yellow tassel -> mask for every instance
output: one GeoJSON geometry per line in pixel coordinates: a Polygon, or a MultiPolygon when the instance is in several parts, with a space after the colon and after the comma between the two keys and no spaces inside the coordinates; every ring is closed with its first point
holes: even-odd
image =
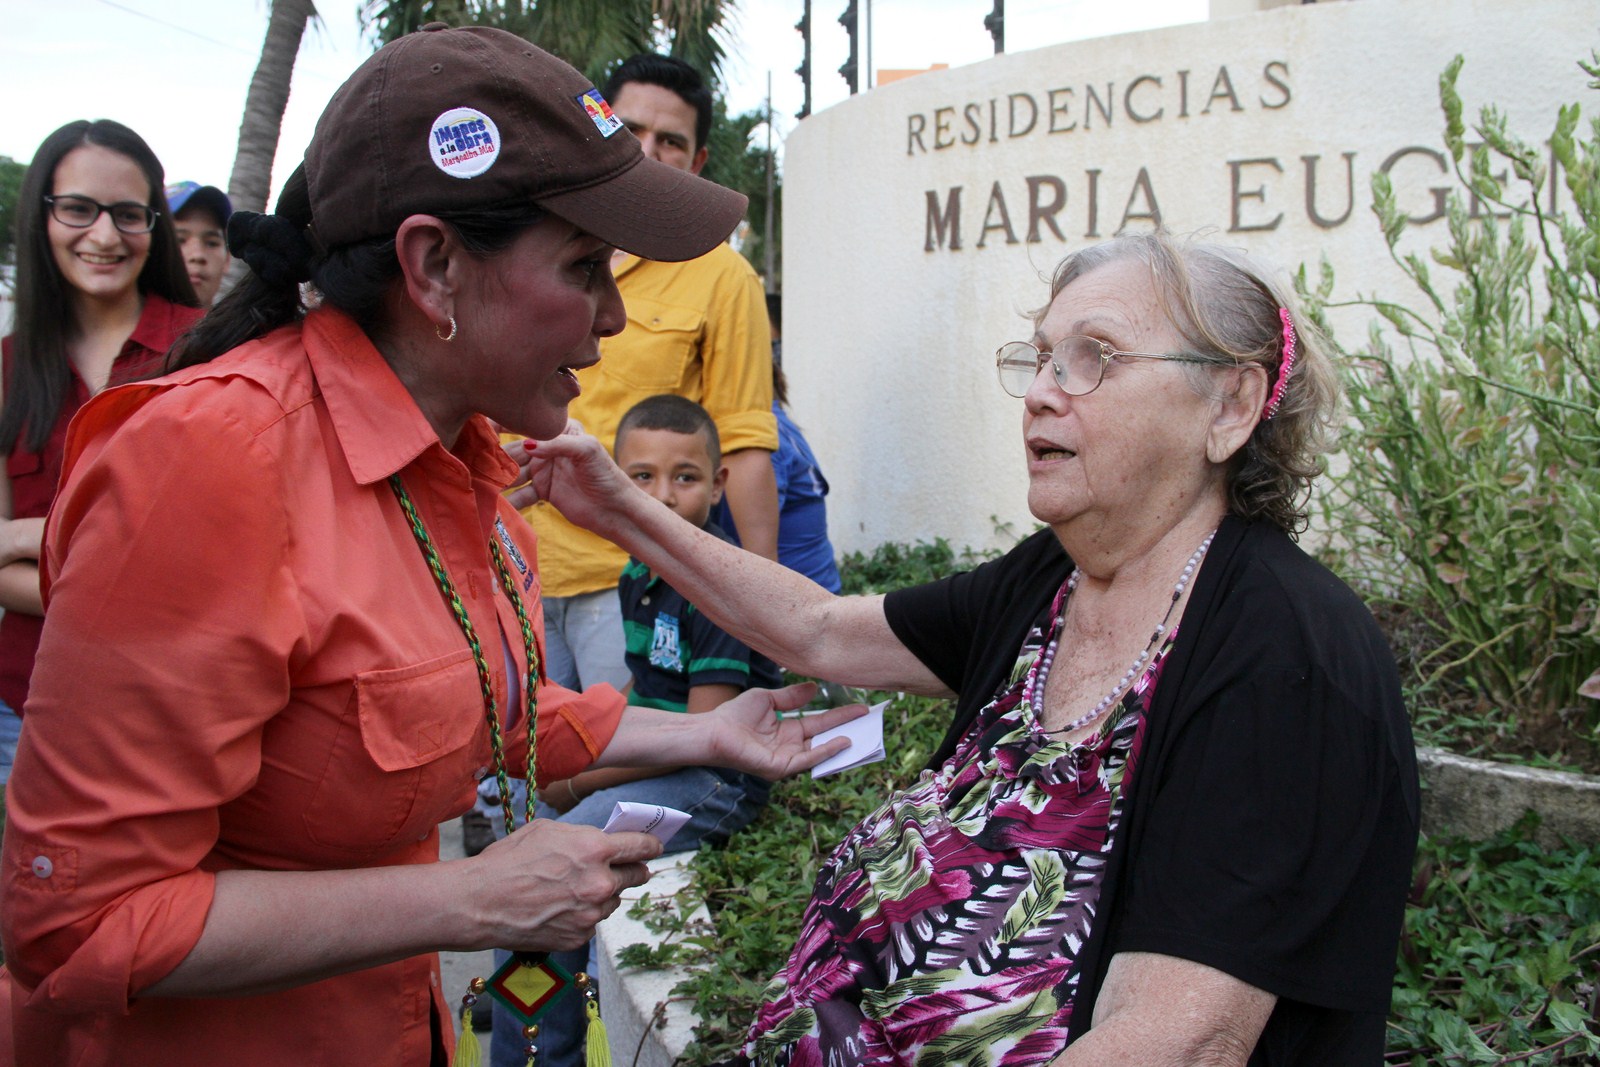
{"type": "Polygon", "coordinates": [[[462,1015],[460,1021],[460,1028],[454,1061],[454,1067],[481,1067],[481,1045],[472,1025],[472,1007],[468,1005],[462,1015]]]}
{"type": "Polygon", "coordinates": [[[586,1067],[612,1067],[607,1030],[601,1017],[597,1002],[593,999],[586,999],[585,1009],[588,1019],[587,1031],[585,1040],[586,1050],[586,1067]]]}
{"type": "Polygon", "coordinates": [[[478,999],[485,994],[487,984],[483,978],[477,976],[469,982],[468,992],[463,998],[463,1008],[460,1019],[460,1028],[454,1061],[454,1067],[480,1067],[482,1057],[480,1044],[472,1024],[473,1014],[472,1009],[478,999]]]}

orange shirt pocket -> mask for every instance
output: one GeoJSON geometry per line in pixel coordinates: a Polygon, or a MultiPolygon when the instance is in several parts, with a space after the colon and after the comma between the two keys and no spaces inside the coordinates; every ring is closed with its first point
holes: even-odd
{"type": "Polygon", "coordinates": [[[411,666],[358,673],[334,746],[305,815],[306,834],[320,845],[352,853],[381,853],[425,838],[437,824],[456,812],[462,797],[471,791],[475,766],[473,741],[483,720],[481,689],[471,652],[464,650],[411,666]]]}

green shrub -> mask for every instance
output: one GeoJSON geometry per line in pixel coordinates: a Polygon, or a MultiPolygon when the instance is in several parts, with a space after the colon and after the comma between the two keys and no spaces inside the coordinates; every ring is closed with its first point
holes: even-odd
{"type": "Polygon", "coordinates": [[[1393,1002],[1386,1062],[1417,1065],[1530,1063],[1575,1065],[1600,1063],[1600,1032],[1595,1023],[1597,988],[1600,984],[1600,857],[1591,849],[1572,846],[1549,852],[1532,843],[1532,819],[1482,845],[1453,839],[1424,840],[1418,855],[1416,891],[1407,912],[1393,1002]]]}
{"type": "MultiPolygon", "coordinates": [[[[1600,639],[1600,493],[1594,472],[1600,468],[1600,330],[1600,119],[1579,139],[1579,107],[1562,107],[1551,140],[1572,208],[1560,217],[1548,213],[1550,174],[1541,151],[1509,134],[1503,113],[1486,106],[1469,144],[1456,83],[1463,62],[1458,56],[1440,78],[1447,145],[1472,204],[1453,192],[1447,206],[1449,241],[1427,259],[1396,249],[1407,223],[1385,174],[1373,176],[1374,206],[1394,258],[1416,287],[1417,305],[1370,297],[1333,304],[1334,275],[1326,263],[1314,288],[1301,273],[1301,289],[1320,322],[1324,306],[1368,305],[1379,313],[1363,349],[1341,359],[1352,418],[1343,446],[1345,462],[1322,501],[1333,566],[1366,595],[1424,632],[1414,655],[1404,655],[1419,738],[1463,751],[1517,752],[1600,770],[1600,639]]],[[[1600,79],[1600,52],[1582,69],[1600,79]]]]}
{"type": "Polygon", "coordinates": [[[887,543],[880,545],[869,554],[857,551],[843,556],[839,562],[843,595],[862,595],[883,593],[902,587],[923,583],[976,565],[984,557],[967,548],[958,555],[944,538],[940,537],[931,542],[924,541],[913,544],[887,543]]]}
{"type": "MultiPolygon", "coordinates": [[[[894,790],[914,780],[941,739],[953,711],[948,701],[900,696],[885,711],[885,734],[891,740],[886,761],[814,782],[807,774],[776,784],[770,804],[757,821],[740,832],[727,848],[701,848],[692,862],[692,885],[669,904],[646,899],[634,907],[637,913],[653,913],[648,923],[663,935],[656,946],[632,945],[622,951],[619,962],[632,966],[677,963],[687,967],[691,975],[673,991],[696,1007],[695,1037],[682,1062],[693,1067],[722,1061],[738,1048],[761,1002],[760,991],[785,962],[799,932],[799,925],[818,868],[847,832],[894,790]],[[714,929],[686,922],[683,918],[703,904],[714,918],[714,929]]],[[[864,694],[874,702],[894,694],[864,694]]]]}

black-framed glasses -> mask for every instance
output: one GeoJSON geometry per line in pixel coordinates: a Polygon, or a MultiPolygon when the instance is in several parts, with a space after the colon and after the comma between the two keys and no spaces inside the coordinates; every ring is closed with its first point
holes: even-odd
{"type": "Polygon", "coordinates": [[[110,204],[100,203],[90,198],[73,194],[47,195],[43,197],[55,221],[72,228],[87,228],[93,225],[103,212],[109,214],[116,229],[125,234],[143,234],[152,231],[160,213],[143,203],[127,201],[110,204]]]}
{"type": "Polygon", "coordinates": [[[1016,398],[1023,398],[1039,373],[1048,365],[1057,386],[1067,395],[1080,396],[1092,393],[1102,382],[1106,365],[1116,358],[1145,358],[1184,363],[1232,366],[1236,362],[1228,358],[1185,354],[1164,354],[1120,351],[1104,341],[1084,335],[1069,335],[1062,338],[1047,353],[1028,341],[1007,342],[996,351],[996,365],[1000,384],[1007,394],[1016,398]]]}

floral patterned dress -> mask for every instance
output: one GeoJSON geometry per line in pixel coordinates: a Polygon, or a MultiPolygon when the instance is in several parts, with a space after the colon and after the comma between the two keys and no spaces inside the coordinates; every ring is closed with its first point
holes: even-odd
{"type": "Polygon", "coordinates": [[[1061,623],[1065,584],[1051,607],[1051,633],[1030,632],[1007,683],[978,717],[951,759],[890,798],[852,831],[820,869],[796,947],[782,972],[769,983],[743,1052],[760,1067],[936,1067],[942,1065],[1021,1067],[1048,1063],[1064,1049],[1079,977],[1075,963],[1094,923],[1108,853],[1119,823],[1128,776],[1134,769],[1156,680],[1178,630],[1174,627],[1146,669],[1093,735],[1071,746],[1043,730],[1027,694],[1043,691],[1039,654],[1061,623]]]}

